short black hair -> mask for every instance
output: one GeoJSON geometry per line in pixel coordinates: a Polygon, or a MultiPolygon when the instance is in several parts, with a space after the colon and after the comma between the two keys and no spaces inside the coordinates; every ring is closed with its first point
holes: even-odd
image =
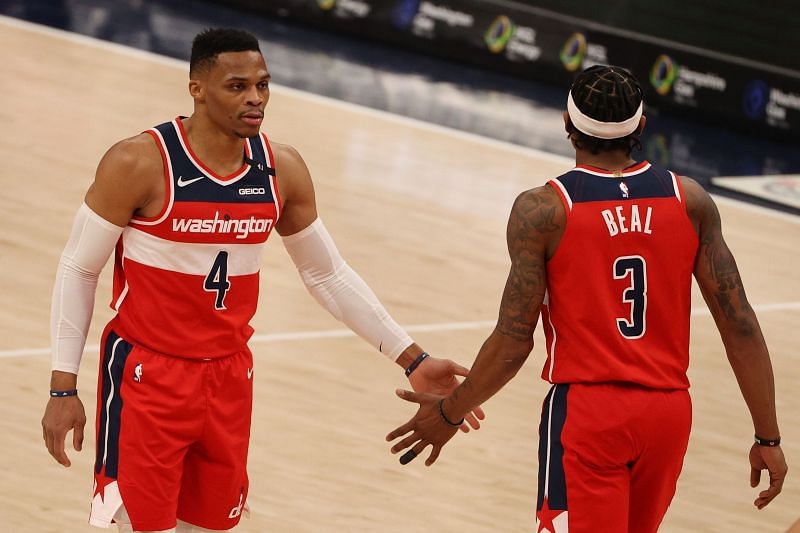
{"type": "Polygon", "coordinates": [[[247,31],[229,28],[208,28],[199,33],[193,40],[190,62],[190,76],[199,71],[211,67],[219,54],[227,52],[256,51],[261,53],[257,38],[247,31]]]}
{"type": "MultiPolygon", "coordinates": [[[[582,113],[593,119],[605,122],[621,122],[630,118],[635,114],[643,99],[642,89],[637,79],[626,69],[614,66],[596,65],[584,70],[576,76],[570,89],[575,104],[582,113]]],[[[629,156],[633,149],[642,150],[638,131],[618,139],[602,139],[588,135],[577,130],[570,119],[567,126],[570,137],[579,149],[588,149],[593,155],[604,151],[625,150],[629,156]]]]}

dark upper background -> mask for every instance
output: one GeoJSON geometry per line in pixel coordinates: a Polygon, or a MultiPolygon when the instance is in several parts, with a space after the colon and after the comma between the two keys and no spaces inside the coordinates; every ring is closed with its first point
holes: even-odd
{"type": "MultiPolygon", "coordinates": [[[[567,87],[510,76],[375,42],[313,28],[278,17],[269,17],[226,6],[227,2],[175,0],[0,0],[0,13],[182,59],[188,59],[191,39],[197,32],[208,26],[234,26],[249,30],[259,37],[275,83],[567,156],[573,155],[564,133],[561,118],[567,87]]],[[[755,11],[751,3],[716,0],[684,0],[668,3],[658,0],[636,0],[637,10],[630,10],[631,0],[610,0],[606,2],[586,2],[579,0],[538,0],[530,4],[597,21],[607,25],[636,31],[791,69],[798,69],[800,42],[800,10],[791,2],[760,3],[755,11]]],[[[713,187],[708,180],[714,176],[800,173],[800,152],[794,142],[728,129],[725,125],[665,110],[648,109],[648,131],[643,138],[643,153],[634,156],[649,159],[697,179],[713,192],[733,196],[737,194],[713,187]]],[[[749,199],[773,207],[768,202],[749,199]]]]}

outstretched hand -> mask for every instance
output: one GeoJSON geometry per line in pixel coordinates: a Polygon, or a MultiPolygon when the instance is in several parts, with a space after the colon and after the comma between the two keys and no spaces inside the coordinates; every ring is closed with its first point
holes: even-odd
{"type": "MultiPolygon", "coordinates": [[[[451,360],[431,357],[425,359],[409,377],[409,381],[414,391],[444,396],[449,394],[460,384],[456,376],[467,377],[469,370],[451,360]]],[[[473,411],[465,415],[465,421],[460,428],[464,433],[469,432],[470,425],[475,430],[480,429],[480,420],[485,419],[485,414],[481,407],[476,407],[473,411]]]]}
{"type": "Polygon", "coordinates": [[[422,452],[430,444],[433,448],[425,462],[426,466],[432,465],[438,457],[442,447],[454,436],[459,426],[450,425],[445,422],[439,410],[439,401],[444,397],[439,395],[430,393],[420,393],[399,389],[396,392],[399,397],[407,401],[419,404],[419,408],[416,414],[406,423],[398,427],[387,435],[386,440],[390,442],[402,436],[407,435],[403,439],[392,446],[391,452],[395,454],[406,449],[410,448],[401,459],[401,464],[406,464],[422,452]]]}
{"type": "Polygon", "coordinates": [[[780,446],[776,446],[772,447],[753,444],[750,451],[749,456],[751,467],[750,483],[753,488],[757,487],[761,478],[761,470],[769,470],[769,487],[765,490],[760,492],[758,497],[753,503],[758,509],[762,509],[767,505],[781,492],[782,488],[788,469],[783,452],[780,446]]]}

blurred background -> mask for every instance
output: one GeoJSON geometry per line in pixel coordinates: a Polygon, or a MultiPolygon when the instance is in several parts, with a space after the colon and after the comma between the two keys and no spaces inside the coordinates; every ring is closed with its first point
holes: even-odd
{"type": "Polygon", "coordinates": [[[595,63],[620,65],[632,71],[644,86],[648,127],[642,152],[633,157],[654,161],[696,179],[713,192],[800,214],[800,56],[800,2],[785,0],[761,2],[710,0],[610,0],[602,3],[579,0],[233,0],[223,1],[153,0],[0,0],[0,13],[181,59],[188,59],[191,37],[206,26],[236,26],[258,35],[275,83],[560,155],[572,156],[561,119],[567,89],[575,73],[595,63]]]}

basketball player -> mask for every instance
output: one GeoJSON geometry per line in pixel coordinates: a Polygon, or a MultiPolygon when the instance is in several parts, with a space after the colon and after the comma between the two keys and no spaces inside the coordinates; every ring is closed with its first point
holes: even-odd
{"type": "Polygon", "coordinates": [[[758,495],[754,505],[763,509],[780,491],[787,471],[777,424],[771,363],[758,321],[748,302],[734,258],[723,239],[718,211],[711,197],[694,181],[630,156],[646,123],[642,113],[642,90],[633,75],[617,67],[595,66],[578,75],[569,92],[564,124],[576,153],[576,168],[542,186],[520,194],[512,209],[506,234],[512,263],[495,329],[482,346],[468,378],[448,396],[399,391],[401,398],[421,404],[415,417],[386,436],[388,441],[406,435],[392,447],[393,454],[410,447],[400,462],[407,462],[429,445],[433,448],[425,464],[432,464],[471,408],[490,398],[515,375],[533,348],[532,334],[541,312],[546,338],[547,357],[541,377],[553,384],[544,402],[540,428],[537,532],[656,532],[673,496],[688,442],[692,416],[687,380],[691,284],[693,273],[714,318],[753,421],[756,438],[749,455],[752,487],[758,486],[761,470],[769,470],[769,487],[758,495]]]}
{"type": "Polygon", "coordinates": [[[96,176],[79,211],[59,266],[52,305],[53,366],[50,399],[41,425],[48,450],[61,465],[71,465],[64,451],[66,433],[72,428],[74,449],[81,450],[85,415],[76,387],[79,364],[91,318],[98,273],[116,248],[113,307],[118,312],[103,332],[98,389],[95,477],[90,524],[107,527],[115,521],[121,531],[172,532],[227,530],[236,525],[247,502],[248,480],[246,469],[251,415],[253,360],[246,343],[254,331],[248,324],[256,309],[262,248],[273,229],[279,233],[309,292],[329,312],[404,369],[414,390],[447,393],[458,384],[456,377],[468,371],[453,362],[429,357],[393,320],[361,278],[344,262],[318,215],[311,178],[301,156],[290,146],[270,143],[260,130],[269,94],[270,75],[254,36],[238,30],[212,29],[197,35],[192,46],[189,91],[195,103],[193,116],[174,119],[112,146],[99,163],[96,176]]]}

